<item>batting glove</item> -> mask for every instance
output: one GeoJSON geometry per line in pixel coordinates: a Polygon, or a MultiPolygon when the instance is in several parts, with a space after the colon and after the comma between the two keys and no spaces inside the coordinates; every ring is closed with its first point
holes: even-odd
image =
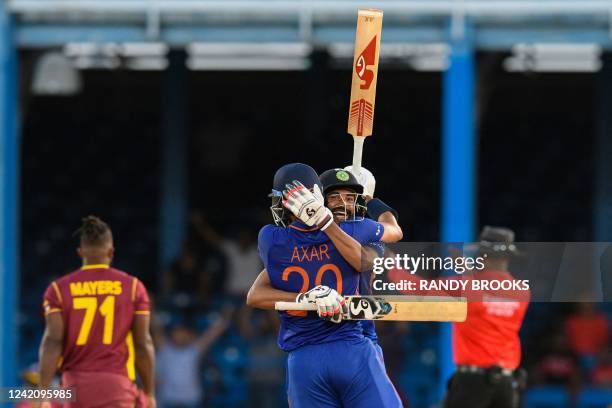
{"type": "Polygon", "coordinates": [[[335,290],[323,285],[319,285],[306,292],[298,294],[296,298],[296,302],[305,303],[314,303],[317,307],[317,313],[320,318],[336,323],[340,323],[344,314],[348,313],[348,306],[342,296],[335,290]]]}
{"type": "Polygon", "coordinates": [[[353,165],[345,166],[345,170],[347,170],[354,174],[358,181],[364,188],[363,194],[369,198],[373,198],[376,185],[376,180],[372,173],[367,169],[362,166],[359,173],[353,172],[353,165]]]}
{"type": "Polygon", "coordinates": [[[312,192],[305,187],[301,182],[294,180],[292,184],[286,184],[287,189],[283,191],[283,205],[295,215],[300,221],[309,226],[316,226],[319,230],[324,230],[332,224],[333,220],[333,214],[324,204],[324,199],[319,187],[315,185],[312,192]]]}

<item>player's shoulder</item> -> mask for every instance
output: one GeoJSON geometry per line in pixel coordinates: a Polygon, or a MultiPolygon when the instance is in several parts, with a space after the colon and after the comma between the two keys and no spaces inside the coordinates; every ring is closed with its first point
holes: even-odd
{"type": "Polygon", "coordinates": [[[384,233],[384,229],[383,225],[370,219],[365,218],[360,220],[350,221],[341,223],[340,226],[346,233],[354,238],[361,243],[379,241],[382,237],[384,233]]]}
{"type": "MultiPolygon", "coordinates": [[[[84,276],[84,271],[80,268],[59,277],[48,285],[51,286],[56,285],[60,288],[69,287],[71,283],[84,280],[92,280],[92,276],[88,274],[84,276]]],[[[124,271],[112,267],[105,271],[104,271],[102,275],[95,275],[93,278],[98,278],[102,280],[107,280],[112,279],[126,281],[131,281],[137,278],[124,271]]]]}
{"type": "Polygon", "coordinates": [[[67,273],[66,273],[60,277],[50,282],[50,286],[56,284],[54,285],[62,286],[66,285],[75,280],[78,275],[80,268],[67,273]]]}
{"type": "Polygon", "coordinates": [[[258,236],[258,241],[261,243],[271,243],[278,239],[287,235],[288,229],[284,227],[280,227],[272,224],[267,224],[260,229],[258,236]]]}
{"type": "Polygon", "coordinates": [[[133,279],[137,279],[136,277],[122,270],[112,267],[110,268],[109,269],[109,273],[118,277],[124,278],[129,280],[133,279]]]}
{"type": "Polygon", "coordinates": [[[260,229],[259,234],[260,238],[262,235],[265,236],[271,234],[277,229],[278,229],[282,228],[272,224],[266,224],[260,229]]]}
{"type": "Polygon", "coordinates": [[[362,227],[376,226],[381,224],[369,218],[363,218],[361,219],[353,222],[362,227]]]}
{"type": "Polygon", "coordinates": [[[358,220],[341,222],[339,225],[344,231],[348,233],[354,231],[365,230],[374,228],[378,228],[381,224],[371,219],[367,218],[363,218],[358,220]]]}
{"type": "Polygon", "coordinates": [[[130,285],[137,286],[138,282],[142,283],[137,277],[129,273],[122,270],[110,267],[108,271],[109,275],[107,277],[113,280],[119,280],[125,282],[130,285]]]}

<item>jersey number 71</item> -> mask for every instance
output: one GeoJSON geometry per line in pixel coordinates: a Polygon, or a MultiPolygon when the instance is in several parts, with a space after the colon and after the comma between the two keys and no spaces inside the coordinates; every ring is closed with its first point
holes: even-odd
{"type": "Polygon", "coordinates": [[[81,309],[85,309],[85,315],[77,338],[76,345],[85,345],[88,341],[89,336],[96,314],[96,310],[99,310],[100,314],[104,319],[104,325],[102,343],[107,345],[112,344],[115,308],[115,296],[106,296],[98,309],[98,301],[97,297],[79,297],[73,299],[73,309],[77,310],[81,309]]]}

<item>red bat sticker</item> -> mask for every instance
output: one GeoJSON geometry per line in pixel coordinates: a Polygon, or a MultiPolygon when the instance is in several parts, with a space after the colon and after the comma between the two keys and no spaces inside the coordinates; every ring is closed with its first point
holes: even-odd
{"type": "Polygon", "coordinates": [[[372,69],[368,69],[367,67],[374,64],[375,55],[376,51],[376,36],[374,36],[372,40],[360,55],[357,59],[355,69],[356,67],[356,72],[360,79],[361,79],[365,82],[360,85],[360,89],[369,89],[370,86],[374,78],[374,73],[372,69]]]}
{"type": "Polygon", "coordinates": [[[373,119],[373,108],[372,104],[368,102],[363,98],[352,103],[350,113],[349,126],[355,126],[355,121],[357,126],[357,136],[363,136],[365,126],[371,127],[373,119]]]}

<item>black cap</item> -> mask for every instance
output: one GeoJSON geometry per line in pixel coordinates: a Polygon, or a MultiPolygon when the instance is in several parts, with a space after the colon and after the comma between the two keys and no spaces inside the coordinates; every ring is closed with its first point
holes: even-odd
{"type": "Polygon", "coordinates": [[[363,194],[363,187],[352,173],[347,170],[339,168],[333,168],[335,169],[330,169],[322,173],[319,177],[323,187],[323,193],[326,194],[331,190],[340,188],[344,188],[352,190],[359,194],[363,194]]]}

